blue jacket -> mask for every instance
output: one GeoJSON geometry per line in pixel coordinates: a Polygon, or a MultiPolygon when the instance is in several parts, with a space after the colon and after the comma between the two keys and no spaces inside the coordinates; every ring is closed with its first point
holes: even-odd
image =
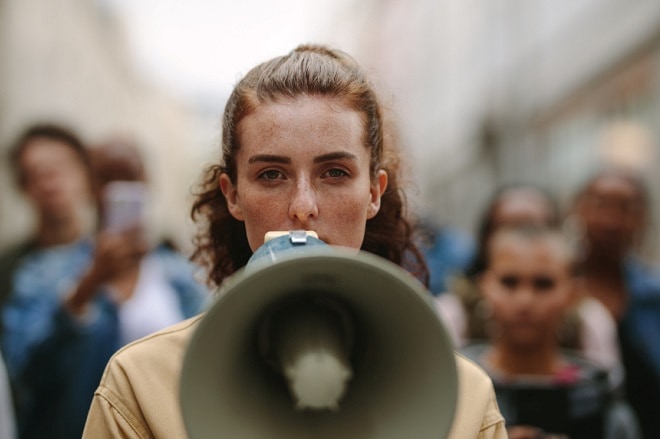
{"type": "Polygon", "coordinates": [[[656,381],[660,383],[660,276],[648,267],[633,259],[628,262],[625,268],[626,282],[629,293],[629,304],[620,324],[620,334],[624,339],[621,343],[627,343],[644,354],[652,368],[656,381]]]}
{"type": "Polygon", "coordinates": [[[625,313],[619,323],[619,336],[622,358],[626,374],[625,390],[629,401],[637,413],[645,438],[660,437],[660,377],[660,275],[633,258],[625,263],[625,276],[629,302],[625,313]]]}
{"type": "MultiPolygon", "coordinates": [[[[0,344],[17,397],[20,438],[77,438],[81,436],[90,403],[108,360],[120,346],[118,308],[102,290],[97,293],[87,316],[83,319],[72,316],[62,308],[62,299],[75,285],[91,264],[94,244],[87,240],[70,245],[34,252],[23,259],[13,278],[13,290],[2,312],[4,328],[0,344]]],[[[206,289],[193,278],[194,267],[182,255],[160,246],[153,252],[163,266],[169,283],[178,296],[182,314],[187,318],[203,310],[209,298],[206,289]]]]}
{"type": "Polygon", "coordinates": [[[429,272],[429,289],[433,295],[437,296],[448,291],[449,283],[453,276],[463,273],[467,268],[474,257],[475,249],[473,240],[466,234],[456,229],[444,227],[435,229],[430,242],[421,244],[420,247],[425,258],[429,272]]]}

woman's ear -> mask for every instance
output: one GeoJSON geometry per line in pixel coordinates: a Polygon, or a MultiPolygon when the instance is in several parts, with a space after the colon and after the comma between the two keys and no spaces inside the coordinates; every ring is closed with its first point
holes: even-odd
{"type": "Polygon", "coordinates": [[[222,173],[219,178],[219,185],[222,192],[227,202],[227,206],[230,214],[238,221],[242,221],[244,220],[238,197],[238,193],[235,185],[231,181],[229,177],[226,173],[222,173]]]}
{"type": "Polygon", "coordinates": [[[380,209],[381,202],[381,198],[387,187],[388,181],[388,176],[386,170],[379,170],[374,180],[371,185],[370,194],[370,200],[367,213],[367,219],[371,219],[376,216],[380,209]]]}

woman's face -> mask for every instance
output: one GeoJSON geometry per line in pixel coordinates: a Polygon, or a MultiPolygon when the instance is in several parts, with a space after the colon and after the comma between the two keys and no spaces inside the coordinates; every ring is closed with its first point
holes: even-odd
{"type": "Polygon", "coordinates": [[[592,250],[618,258],[625,256],[645,228],[646,208],[639,190],[635,185],[624,178],[614,175],[604,175],[594,181],[578,202],[577,212],[584,224],[586,235],[592,250]]]}
{"type": "Polygon", "coordinates": [[[547,240],[529,241],[508,237],[493,242],[490,252],[491,265],[484,275],[481,282],[481,290],[492,310],[494,320],[501,332],[499,336],[503,338],[507,343],[518,346],[533,346],[545,340],[554,339],[561,318],[570,301],[573,281],[570,275],[567,257],[557,244],[547,240]]]}
{"type": "Polygon", "coordinates": [[[23,189],[25,193],[34,203],[37,209],[46,220],[68,217],[76,211],[78,207],[88,205],[90,194],[90,183],[85,166],[80,158],[69,146],[57,140],[45,138],[34,138],[25,148],[21,155],[19,164],[23,177],[23,189]]]}
{"type": "Polygon", "coordinates": [[[253,251],[263,244],[265,234],[270,231],[308,230],[317,232],[320,239],[332,245],[360,248],[364,238],[366,221],[376,215],[380,207],[380,198],[387,185],[387,174],[381,169],[374,180],[370,174],[370,150],[363,144],[364,130],[360,114],[347,108],[334,98],[306,96],[261,105],[239,123],[238,132],[241,147],[236,156],[236,181],[234,185],[226,174],[220,176],[220,185],[233,218],[245,223],[248,241],[253,251]]]}

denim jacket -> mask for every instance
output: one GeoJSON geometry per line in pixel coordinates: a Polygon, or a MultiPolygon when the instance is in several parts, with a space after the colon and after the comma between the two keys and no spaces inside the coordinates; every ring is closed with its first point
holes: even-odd
{"type": "Polygon", "coordinates": [[[625,269],[627,285],[630,296],[627,310],[621,321],[621,335],[626,338],[625,342],[629,342],[646,356],[655,374],[656,381],[660,382],[660,276],[636,260],[629,260],[625,269]]]}
{"type": "MultiPolygon", "coordinates": [[[[4,330],[0,342],[17,398],[20,438],[50,437],[67,438],[80,437],[92,397],[108,360],[120,346],[118,308],[105,291],[99,290],[94,298],[89,311],[84,318],[72,316],[62,306],[64,296],[70,292],[91,264],[94,249],[91,241],[85,240],[70,245],[34,252],[23,259],[13,278],[13,290],[2,311],[4,330]]],[[[167,277],[167,281],[177,295],[183,316],[190,317],[203,310],[209,298],[205,288],[193,278],[193,266],[182,256],[164,247],[153,250],[167,277]]]]}
{"type": "Polygon", "coordinates": [[[660,276],[637,260],[631,259],[626,262],[625,271],[626,286],[629,292],[627,309],[619,323],[619,335],[622,357],[626,374],[626,396],[636,411],[645,437],[660,437],[660,363],[660,276]]]}

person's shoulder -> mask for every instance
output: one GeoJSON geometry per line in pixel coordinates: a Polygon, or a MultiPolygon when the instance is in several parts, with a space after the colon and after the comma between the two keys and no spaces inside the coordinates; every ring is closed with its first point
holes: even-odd
{"type": "MultiPolygon", "coordinates": [[[[474,402],[480,401],[484,404],[484,408],[493,402],[495,393],[492,378],[477,361],[464,355],[463,353],[455,352],[456,365],[459,378],[459,382],[461,387],[460,394],[474,402]]],[[[495,404],[495,413],[499,416],[499,410],[495,404]]]]}
{"type": "Polygon", "coordinates": [[[199,315],[180,322],[130,343],[118,350],[112,357],[109,362],[101,382],[106,383],[121,370],[121,375],[128,376],[136,371],[141,370],[151,373],[156,369],[171,367],[178,368],[183,358],[187,345],[203,315],[199,315]]]}
{"type": "Polygon", "coordinates": [[[199,269],[198,265],[193,262],[183,253],[175,249],[163,245],[159,245],[151,251],[150,256],[156,259],[170,276],[177,276],[192,277],[199,269]]]}
{"type": "Polygon", "coordinates": [[[483,368],[477,361],[476,358],[477,353],[482,353],[480,346],[478,351],[471,351],[469,356],[462,352],[455,352],[456,363],[459,374],[463,374],[470,383],[482,384],[488,388],[492,388],[492,381],[490,377],[483,368]]]}
{"type": "Polygon", "coordinates": [[[31,269],[43,270],[47,273],[57,273],[58,277],[62,273],[77,272],[85,268],[87,263],[91,260],[94,249],[94,244],[89,238],[84,238],[73,242],[40,248],[34,248],[25,255],[22,260],[22,266],[31,269]]]}
{"type": "Polygon", "coordinates": [[[108,363],[95,394],[88,418],[85,437],[114,437],[119,426],[131,432],[129,437],[184,437],[184,429],[178,401],[179,380],[188,343],[202,317],[201,315],[181,322],[128,344],[116,352],[108,363]],[[109,425],[115,433],[110,434],[109,425]]]}
{"type": "Polygon", "coordinates": [[[650,299],[660,300],[660,270],[656,266],[651,264],[636,257],[631,257],[626,260],[626,278],[628,286],[634,299],[650,299]]]}
{"type": "Polygon", "coordinates": [[[477,437],[506,437],[504,425],[504,419],[499,409],[496,398],[492,381],[488,374],[475,362],[459,353],[455,353],[459,382],[459,390],[456,413],[450,438],[477,437]]]}
{"type": "Polygon", "coordinates": [[[203,315],[200,315],[187,319],[172,325],[132,342],[121,348],[113,356],[121,358],[137,354],[141,352],[160,348],[161,345],[183,345],[187,344],[188,340],[192,335],[203,315]]]}

